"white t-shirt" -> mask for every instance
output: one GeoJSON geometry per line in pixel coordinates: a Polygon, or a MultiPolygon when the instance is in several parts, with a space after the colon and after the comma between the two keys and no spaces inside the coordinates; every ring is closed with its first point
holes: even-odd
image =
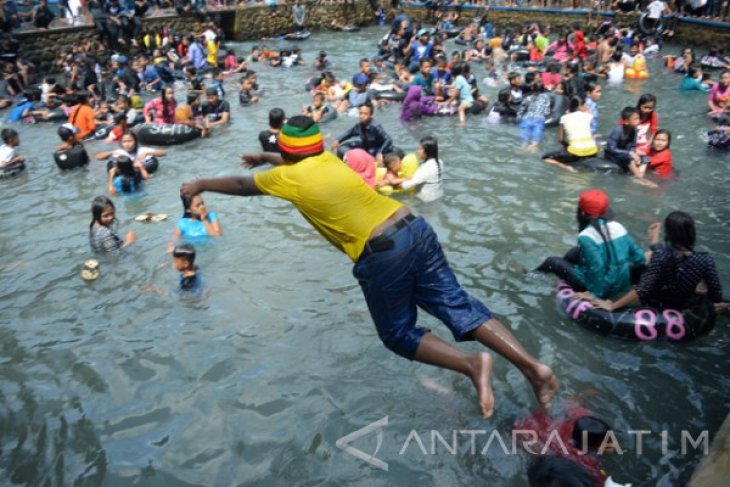
{"type": "Polygon", "coordinates": [[[4,167],[8,166],[11,160],[16,157],[15,148],[4,144],[0,148],[0,167],[4,168],[4,167]]]}
{"type": "Polygon", "coordinates": [[[443,196],[442,184],[443,166],[443,162],[439,160],[438,162],[434,159],[429,159],[419,167],[413,177],[405,181],[401,184],[401,188],[405,190],[417,187],[420,188],[417,195],[422,201],[427,202],[433,201],[443,196]]]}
{"type": "Polygon", "coordinates": [[[648,14],[648,18],[653,19],[657,19],[661,18],[662,14],[667,7],[666,3],[661,0],[655,0],[647,6],[647,10],[648,14]]]}

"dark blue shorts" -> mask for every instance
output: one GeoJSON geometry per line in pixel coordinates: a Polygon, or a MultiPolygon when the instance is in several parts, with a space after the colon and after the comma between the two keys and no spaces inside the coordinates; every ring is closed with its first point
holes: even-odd
{"type": "Polygon", "coordinates": [[[406,358],[413,359],[423,336],[429,330],[416,326],[417,306],[441,320],[450,330],[457,341],[471,340],[469,333],[493,317],[487,307],[462,289],[448,263],[434,231],[423,218],[419,217],[412,220],[390,237],[394,245],[388,250],[371,253],[360,258],[353,268],[353,274],[359,281],[380,338],[389,349],[406,358]]]}

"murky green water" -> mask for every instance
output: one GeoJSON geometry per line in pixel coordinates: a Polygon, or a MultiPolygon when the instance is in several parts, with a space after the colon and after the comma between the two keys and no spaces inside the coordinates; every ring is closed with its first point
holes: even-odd
{"type": "MultiPolygon", "coordinates": [[[[105,192],[105,164],[94,163],[88,171],[60,174],[49,156],[57,142],[52,125],[21,127],[22,151],[30,161],[27,175],[0,183],[2,193],[0,353],[0,465],[4,484],[59,485],[466,485],[525,486],[526,456],[503,454],[499,447],[478,454],[492,430],[508,435],[512,424],[537,406],[521,374],[499,357],[493,379],[498,408],[493,421],[480,420],[471,384],[458,375],[399,359],[380,344],[346,258],[332,249],[288,204],[269,198],[248,199],[206,195],[207,208],[220,214],[225,235],[218,242],[199,248],[199,261],[210,295],[197,303],[140,291],[143,285],[172,290],[177,280],[165,250],[180,210],[177,187],[186,179],[242,172],[237,154],[258,148],[256,134],[266,126],[268,109],[279,105],[294,114],[308,98],[302,87],[312,68],[281,70],[260,67],[260,83],[267,91],[259,107],[238,108],[234,84],[229,87],[234,123],[209,139],[173,148],[141,196],[115,199],[122,230],[136,229],[140,240],[116,262],[102,261],[102,278],[89,284],[77,277],[81,264],[89,255],[87,231],[91,198],[105,192]],[[335,446],[336,439],[387,415],[388,420],[378,457],[390,465],[387,473],[358,460],[335,446]],[[431,455],[431,429],[450,439],[453,430],[485,430],[471,455],[468,436],[461,436],[455,456],[439,444],[431,455]],[[170,213],[170,221],[155,225],[136,224],[132,217],[145,211],[170,213]],[[401,452],[411,430],[417,431],[429,453],[425,456],[414,442],[401,452]],[[447,392],[438,394],[422,384],[433,381],[447,392]]],[[[531,351],[552,366],[563,383],[555,413],[566,410],[571,396],[586,396],[586,405],[615,426],[627,454],[603,460],[614,479],[641,485],[683,485],[700,459],[700,452],[679,453],[681,430],[715,432],[727,412],[729,334],[726,319],[710,334],[687,344],[623,342],[596,336],[559,317],[554,306],[552,280],[527,279],[508,270],[510,261],[536,266],[544,256],[563,252],[575,240],[574,206],[578,192],[590,186],[608,190],[618,219],[644,244],[646,225],[680,207],[698,220],[701,246],[714,254],[725,285],[730,285],[728,158],[707,155],[699,136],[706,128],[704,95],[680,96],[676,88],[680,80],[650,63],[655,75],[643,85],[605,88],[599,130],[607,134],[621,109],[646,90],[657,94],[660,125],[673,131],[675,164],[681,176],[650,191],[621,176],[563,173],[518,152],[518,128],[492,125],[480,118],[459,129],[454,119],[428,119],[406,129],[399,124],[396,106],[378,111],[377,118],[404,149],[414,149],[421,135],[436,134],[446,166],[445,198],[434,204],[407,202],[433,224],[462,283],[497,312],[531,351]],[[640,456],[627,430],[650,430],[640,456]],[[662,452],[660,431],[668,431],[668,450],[662,452]]],[[[382,31],[372,29],[348,36],[320,34],[301,44],[309,61],[321,47],[331,52],[337,72],[350,76],[362,54],[371,53],[382,31]]],[[[323,129],[335,136],[356,121],[345,116],[323,129]]],[[[352,443],[369,454],[375,450],[375,434],[352,443]]],[[[448,331],[425,314],[421,321],[448,339],[448,331]]],[[[554,130],[547,131],[544,148],[554,147],[554,130]]],[[[89,152],[104,149],[104,143],[93,143],[89,152]]]]}

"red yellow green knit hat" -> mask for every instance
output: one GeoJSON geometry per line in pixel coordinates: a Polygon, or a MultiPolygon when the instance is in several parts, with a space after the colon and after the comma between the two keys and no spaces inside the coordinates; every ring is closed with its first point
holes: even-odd
{"type": "Polygon", "coordinates": [[[281,151],[282,155],[296,159],[300,159],[321,154],[324,150],[324,142],[318,125],[309,117],[303,115],[299,115],[288,119],[281,129],[278,140],[278,146],[281,151]]]}

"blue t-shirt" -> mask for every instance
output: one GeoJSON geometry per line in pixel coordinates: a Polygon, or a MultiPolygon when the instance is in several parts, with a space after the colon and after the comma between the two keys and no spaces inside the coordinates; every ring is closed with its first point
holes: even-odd
{"type": "MultiPolygon", "coordinates": [[[[177,222],[177,227],[181,234],[181,236],[187,240],[194,239],[202,239],[210,236],[209,235],[204,223],[200,220],[192,218],[183,218],[177,222]]],[[[217,214],[213,212],[208,212],[208,221],[212,224],[218,221],[217,214]]]]}
{"type": "Polygon", "coordinates": [[[32,102],[26,100],[13,107],[5,119],[9,122],[17,122],[23,119],[23,112],[28,109],[32,108],[33,105],[32,102]]]}
{"type": "Polygon", "coordinates": [[[113,184],[117,192],[121,194],[126,193],[133,193],[139,191],[140,188],[136,185],[133,178],[129,178],[129,191],[125,191],[123,185],[124,176],[116,176],[113,181],[113,184]]]}
{"type": "Polygon", "coordinates": [[[193,276],[185,277],[180,273],[178,286],[176,290],[179,295],[190,295],[199,296],[203,290],[203,283],[198,269],[196,265],[195,270],[196,272],[193,276]]]}
{"type": "Polygon", "coordinates": [[[455,80],[455,87],[459,92],[459,101],[462,102],[473,103],[474,100],[471,91],[472,87],[462,75],[458,75],[455,80]]]}

